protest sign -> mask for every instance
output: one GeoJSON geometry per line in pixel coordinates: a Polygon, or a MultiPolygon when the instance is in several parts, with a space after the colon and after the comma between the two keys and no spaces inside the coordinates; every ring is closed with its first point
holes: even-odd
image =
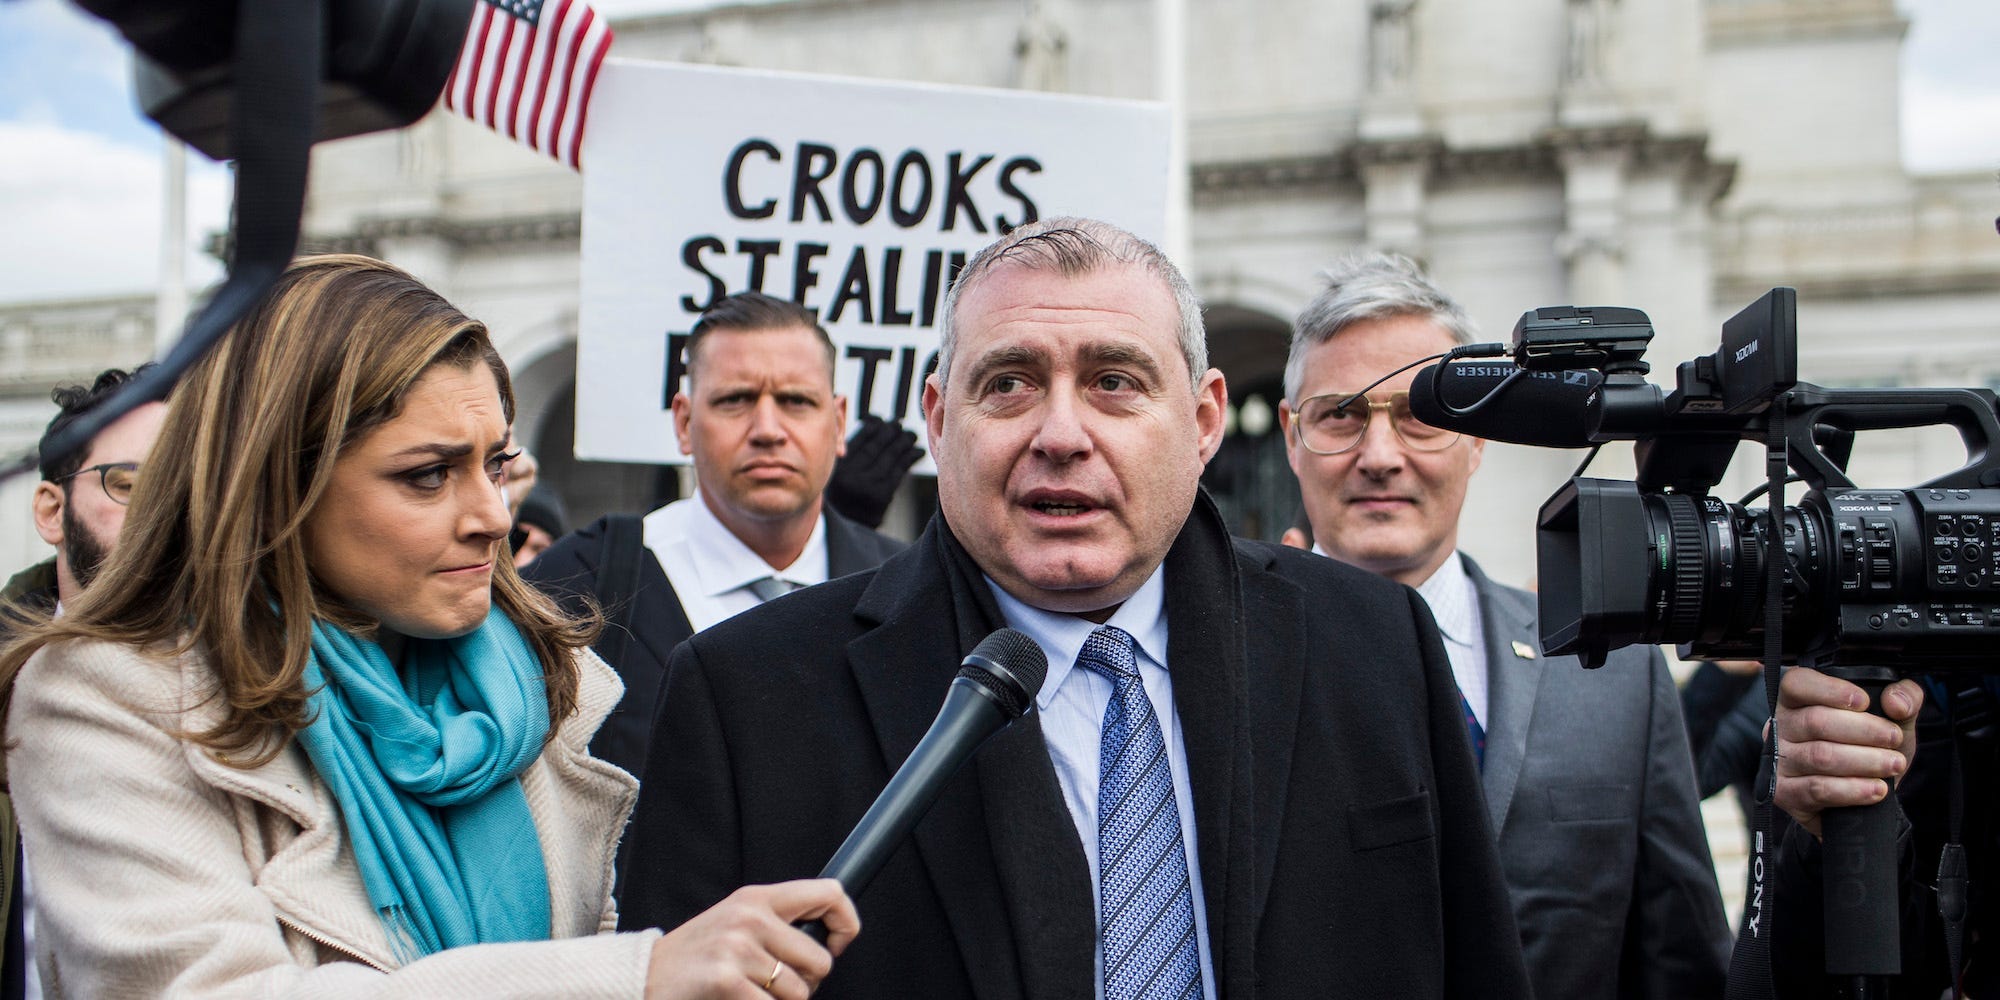
{"type": "Polygon", "coordinates": [[[850,421],[869,412],[922,433],[922,379],[936,363],[938,309],[957,268],[973,253],[1017,225],[1061,214],[1104,218],[1156,242],[1164,225],[1168,121],[1163,106],[1149,103],[610,59],[598,79],[584,151],[585,181],[575,449],[582,459],[683,463],[672,429],[671,400],[683,381],[682,343],[701,310],[721,296],[752,288],[814,309],[837,345],[836,390],[848,400],[850,421]]]}

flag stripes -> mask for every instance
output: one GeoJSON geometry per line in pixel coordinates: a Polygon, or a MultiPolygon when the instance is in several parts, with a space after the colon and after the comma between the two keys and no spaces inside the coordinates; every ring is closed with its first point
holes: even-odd
{"type": "Polygon", "coordinates": [[[582,0],[473,0],[476,9],[457,63],[444,91],[446,108],[578,169],[581,145],[590,96],[598,70],[613,38],[609,25],[582,0]]]}

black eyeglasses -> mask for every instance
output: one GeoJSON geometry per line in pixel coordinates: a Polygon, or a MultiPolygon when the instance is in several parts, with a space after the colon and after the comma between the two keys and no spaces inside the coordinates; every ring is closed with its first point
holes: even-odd
{"type": "Polygon", "coordinates": [[[54,481],[62,482],[93,472],[98,474],[100,485],[107,497],[119,505],[128,505],[135,487],[140,467],[139,463],[124,462],[102,464],[80,469],[54,481]]]}

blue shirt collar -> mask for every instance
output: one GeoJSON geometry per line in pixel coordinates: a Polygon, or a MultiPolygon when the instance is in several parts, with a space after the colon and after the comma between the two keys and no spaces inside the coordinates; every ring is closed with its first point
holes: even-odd
{"type": "MultiPolygon", "coordinates": [[[[1085,641],[1100,625],[1080,616],[1033,607],[1011,596],[988,576],[984,580],[993,594],[1008,625],[1036,640],[1048,658],[1048,673],[1037,699],[1037,710],[1046,710],[1072,668],[1085,641]]],[[[1133,637],[1139,655],[1164,667],[1167,662],[1167,621],[1164,605],[1164,566],[1157,567],[1136,592],[1124,602],[1104,624],[1120,628],[1133,637]]]]}

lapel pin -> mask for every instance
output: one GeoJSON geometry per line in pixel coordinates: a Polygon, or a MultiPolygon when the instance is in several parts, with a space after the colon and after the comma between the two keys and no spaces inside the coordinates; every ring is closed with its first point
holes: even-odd
{"type": "Polygon", "coordinates": [[[1536,658],[1536,653],[1533,647],[1524,641],[1516,639],[1512,641],[1512,648],[1517,657],[1532,660],[1536,658]]]}

